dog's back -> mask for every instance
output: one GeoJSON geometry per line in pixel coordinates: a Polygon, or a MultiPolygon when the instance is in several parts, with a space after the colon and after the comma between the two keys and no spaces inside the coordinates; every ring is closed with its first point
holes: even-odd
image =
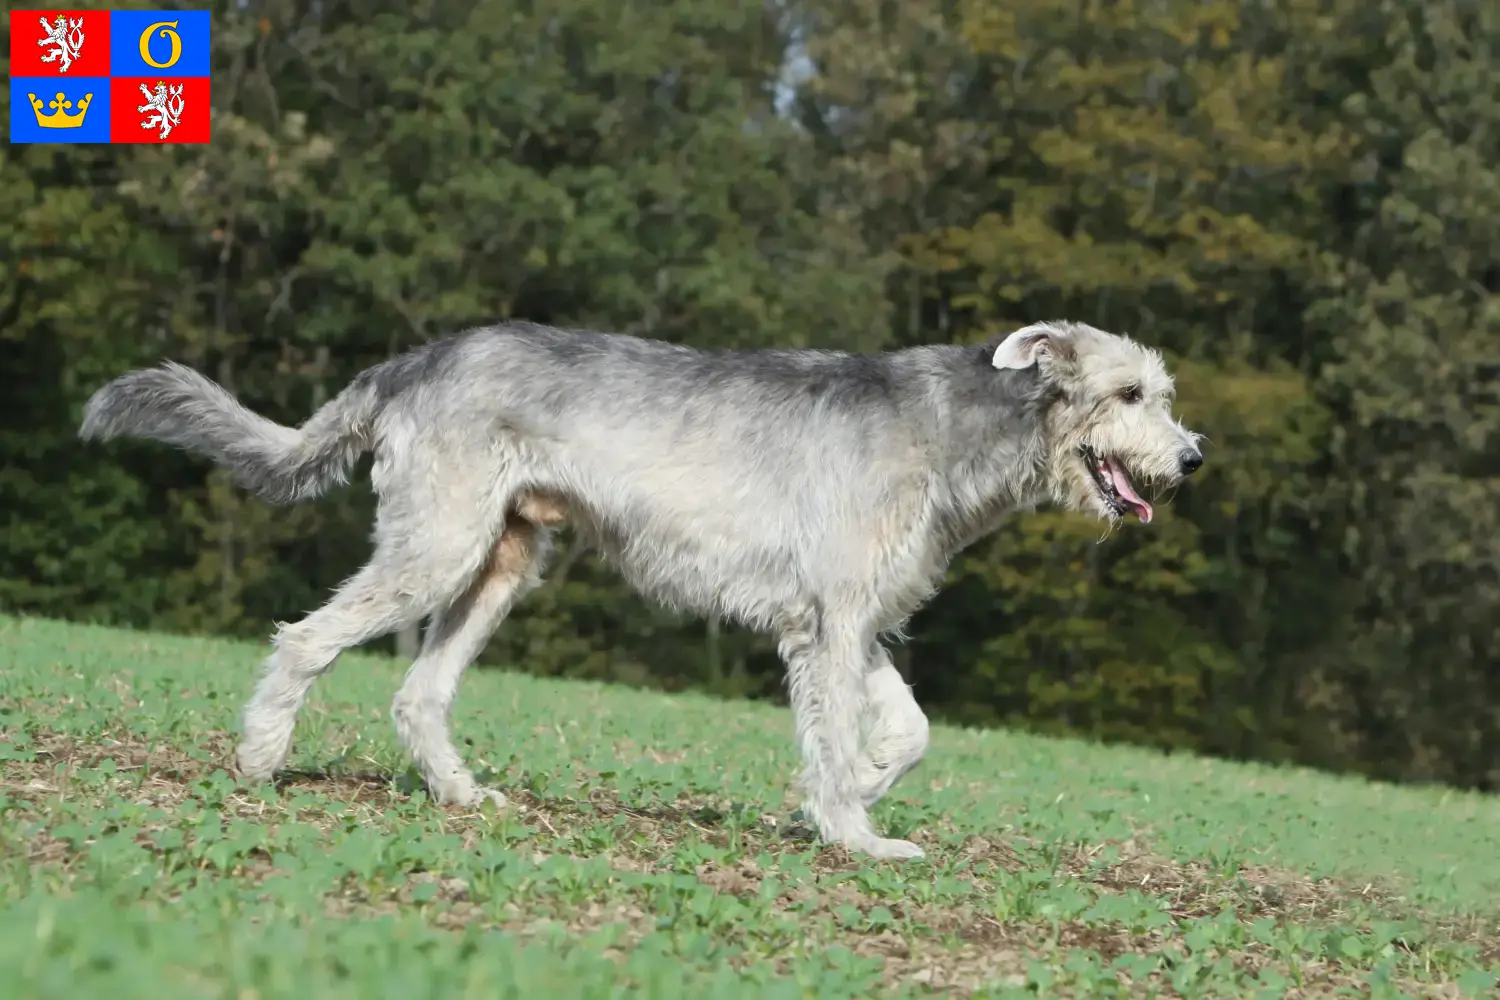
{"type": "Polygon", "coordinates": [[[497,491],[540,489],[564,497],[572,518],[641,591],[674,606],[762,623],[798,586],[812,592],[869,579],[872,544],[911,531],[931,468],[918,408],[921,373],[904,371],[893,355],[866,357],[818,351],[706,352],[634,338],[518,325],[471,333],[390,399],[376,424],[376,463],[406,462],[441,476],[447,463],[491,468],[497,491]]]}

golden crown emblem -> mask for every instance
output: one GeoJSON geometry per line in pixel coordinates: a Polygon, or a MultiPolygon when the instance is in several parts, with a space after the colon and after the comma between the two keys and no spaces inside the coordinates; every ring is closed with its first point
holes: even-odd
{"type": "Polygon", "coordinates": [[[76,128],[82,125],[93,94],[87,93],[78,103],[78,114],[68,115],[65,110],[73,106],[73,102],[67,99],[62,92],[58,92],[53,100],[46,102],[46,106],[55,110],[49,115],[43,115],[44,104],[36,95],[28,93],[28,98],[34,110],[38,125],[42,128],[76,128]]]}

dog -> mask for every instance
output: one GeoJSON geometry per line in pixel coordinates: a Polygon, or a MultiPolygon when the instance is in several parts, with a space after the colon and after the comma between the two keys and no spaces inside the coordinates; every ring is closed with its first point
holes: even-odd
{"type": "Polygon", "coordinates": [[[479,786],[450,739],[449,713],[462,675],[515,603],[540,582],[557,530],[567,523],[642,594],[676,610],[721,617],[773,635],[785,667],[802,772],[803,809],[824,840],[876,858],[921,858],[915,843],[878,836],[868,810],[926,754],[929,723],[882,645],[935,592],[951,559],[1013,512],[1049,501],[1108,521],[1154,516],[1143,486],[1174,486],[1201,466],[1200,437],[1173,418],[1174,384],[1158,353],[1129,338],[1073,321],[1039,322],[975,345],[928,345],[868,356],[818,350],[702,350],[629,336],[514,323],[466,331],[370,367],[295,430],[255,415],[209,379],[175,362],[125,374],[98,390],[86,405],[79,435],[86,441],[133,434],[206,456],[229,470],[240,485],[277,504],[302,502],[345,480],[358,455],[373,451],[372,483],[378,497],[373,556],[322,607],[294,624],[282,624],[244,715],[237,767],[246,780],[268,780],[287,760],[296,716],[311,686],[345,649],[429,619],[422,646],[392,703],[394,727],[436,801],[505,806],[503,793],[479,786]]]}

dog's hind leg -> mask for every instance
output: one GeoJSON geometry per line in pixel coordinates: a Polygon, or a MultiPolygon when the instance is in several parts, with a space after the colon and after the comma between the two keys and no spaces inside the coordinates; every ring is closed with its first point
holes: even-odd
{"type": "Polygon", "coordinates": [[[541,581],[540,573],[551,547],[551,532],[512,516],[494,545],[487,564],[466,591],[449,609],[434,616],[426,634],[423,647],[393,701],[392,716],[398,733],[436,802],[473,806],[487,798],[503,807],[507,801],[499,791],[480,787],[450,739],[449,715],[463,674],[515,603],[541,581]]]}
{"type": "Polygon", "coordinates": [[[274,648],[244,712],[242,738],[236,754],[240,775],[251,780],[265,780],[282,767],[288,755],[297,714],[314,682],[330,668],[343,650],[416,623],[431,609],[399,587],[401,572],[390,567],[378,554],[342,586],[328,603],[294,624],[283,625],[272,640],[274,648]]]}
{"type": "Polygon", "coordinates": [[[454,489],[440,494],[425,484],[399,493],[391,503],[384,499],[377,517],[375,553],[367,564],[349,579],[327,604],[296,623],[279,628],[261,678],[244,710],[244,732],[237,754],[238,770],[248,780],[264,780],[282,767],[289,752],[296,717],[313,683],[332,666],[341,651],[413,624],[451,605],[466,589],[487,560],[500,518],[491,519],[481,504],[456,502],[454,489]]]}
{"type": "Polygon", "coordinates": [[[929,722],[885,649],[877,644],[872,650],[864,680],[866,736],[857,764],[861,799],[868,808],[881,798],[922,759],[929,745],[929,722]]]}
{"type": "Polygon", "coordinates": [[[870,638],[855,629],[842,627],[812,602],[806,607],[782,615],[779,624],[779,650],[787,666],[791,707],[805,767],[802,782],[806,796],[804,809],[824,839],[878,858],[922,858],[921,849],[908,841],[878,837],[861,797],[858,767],[860,715],[865,701],[865,677],[870,638]]]}

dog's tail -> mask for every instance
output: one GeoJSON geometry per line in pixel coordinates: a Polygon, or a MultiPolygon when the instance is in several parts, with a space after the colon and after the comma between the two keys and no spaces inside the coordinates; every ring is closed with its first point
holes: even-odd
{"type": "Polygon", "coordinates": [[[83,440],[107,440],[123,434],[157,440],[209,458],[227,469],[237,483],[273,503],[290,504],[313,498],[335,483],[343,483],[357,458],[373,446],[374,420],[380,408],[379,392],[371,379],[359,378],[297,428],[283,426],[250,411],[222,387],[187,366],[169,362],[158,367],[131,372],[116,379],[94,393],[86,405],[79,435],[83,440]]]}

